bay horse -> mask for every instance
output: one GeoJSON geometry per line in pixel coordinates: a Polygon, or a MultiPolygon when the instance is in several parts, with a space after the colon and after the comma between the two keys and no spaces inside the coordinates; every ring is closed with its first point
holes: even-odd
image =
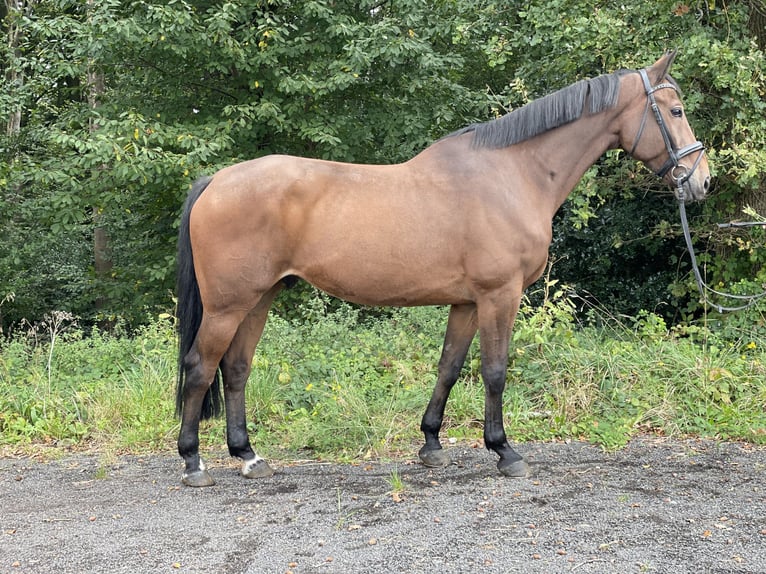
{"type": "Polygon", "coordinates": [[[271,475],[273,469],[251,448],[246,425],[244,392],[256,348],[272,302],[280,290],[301,278],[331,295],[359,304],[383,306],[451,305],[435,388],[420,425],[426,441],[418,453],[423,465],[437,467],[451,463],[438,438],[446,403],[477,330],[480,337],[481,373],[485,389],[484,443],[499,456],[498,469],[504,476],[527,477],[528,463],[509,445],[503,424],[502,397],[506,381],[510,333],[524,290],[540,276],[546,265],[554,215],[585,172],[606,150],[621,148],[645,164],[688,200],[703,199],[711,181],[703,145],[697,141],[684,115],[677,84],[668,74],[676,52],[668,52],[650,67],[637,71],[622,71],[580,81],[492,121],[469,126],[439,140],[407,162],[395,165],[361,165],[274,155],[232,165],[194,183],[183,209],[178,241],[177,310],[179,353],[177,412],[182,417],[177,450],[185,462],[184,485],[207,486],[214,483],[199,455],[199,420],[225,411],[229,454],[242,460],[241,474],[249,479],[271,475]]]}

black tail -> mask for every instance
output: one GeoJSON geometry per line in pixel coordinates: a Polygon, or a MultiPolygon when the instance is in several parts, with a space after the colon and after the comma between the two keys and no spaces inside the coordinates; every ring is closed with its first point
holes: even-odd
{"type": "MultiPolygon", "coordinates": [[[[185,379],[184,361],[193,344],[202,320],[203,309],[194,264],[189,229],[190,213],[195,203],[211,181],[212,177],[202,177],[194,183],[184,205],[180,222],[177,251],[177,274],[176,293],[177,297],[176,316],[176,324],[178,339],[178,375],[176,401],[176,414],[180,416],[183,410],[185,379]]],[[[222,408],[220,377],[218,371],[204,398],[201,414],[202,419],[220,415],[222,408]]]]}

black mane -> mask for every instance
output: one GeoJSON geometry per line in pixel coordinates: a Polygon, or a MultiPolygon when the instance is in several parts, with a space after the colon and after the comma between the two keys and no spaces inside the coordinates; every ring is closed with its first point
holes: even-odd
{"type": "Polygon", "coordinates": [[[523,141],[578,119],[584,114],[586,101],[589,102],[588,114],[595,114],[615,106],[619,97],[620,79],[627,71],[623,70],[614,73],[580,81],[544,97],[536,100],[497,119],[482,123],[472,124],[447,136],[451,137],[473,132],[473,146],[479,148],[503,148],[523,141]]]}

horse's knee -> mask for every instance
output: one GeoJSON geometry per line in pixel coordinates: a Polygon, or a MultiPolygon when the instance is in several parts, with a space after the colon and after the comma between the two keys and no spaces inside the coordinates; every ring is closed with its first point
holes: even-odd
{"type": "Polygon", "coordinates": [[[438,370],[439,378],[447,383],[454,383],[458,378],[460,374],[464,361],[453,357],[445,358],[443,356],[438,365],[438,370]]]}

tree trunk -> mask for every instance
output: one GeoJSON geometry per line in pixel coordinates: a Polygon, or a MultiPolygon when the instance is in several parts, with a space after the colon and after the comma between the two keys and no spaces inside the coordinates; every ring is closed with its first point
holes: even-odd
{"type": "MultiPolygon", "coordinates": [[[[92,209],[94,269],[97,280],[102,281],[109,280],[113,265],[110,253],[110,237],[107,229],[103,224],[102,208],[95,205],[92,209]]],[[[91,61],[88,68],[86,81],[88,104],[93,111],[98,107],[105,90],[104,74],[97,67],[95,63],[91,61]]],[[[92,135],[98,130],[100,125],[92,117],[89,121],[89,131],[92,135]]],[[[104,308],[105,297],[98,295],[95,300],[95,306],[97,311],[104,308]]],[[[87,0],[88,7],[93,6],[94,0],[87,0]]]]}
{"type": "MultiPolygon", "coordinates": [[[[18,50],[19,40],[21,32],[21,28],[18,24],[18,20],[22,10],[23,6],[22,0],[5,0],[3,8],[5,8],[1,18],[7,22],[7,42],[9,54],[16,54],[18,50]]],[[[8,86],[11,86],[11,91],[17,91],[23,84],[24,80],[23,73],[19,71],[12,58],[7,64],[7,68],[5,72],[5,78],[8,86]]],[[[10,137],[17,135],[20,131],[22,114],[21,107],[21,102],[17,102],[15,108],[11,111],[6,123],[6,134],[10,137]]]]}
{"type": "MultiPolygon", "coordinates": [[[[749,0],[750,10],[748,25],[750,32],[755,36],[757,44],[761,51],[766,51],[766,0],[749,0]]],[[[766,189],[766,174],[763,174],[760,184],[759,196],[762,197],[763,193],[766,189]]],[[[759,213],[764,213],[764,211],[759,211],[759,213]]]]}
{"type": "Polygon", "coordinates": [[[766,0],[749,0],[750,12],[748,25],[749,29],[756,39],[759,47],[762,51],[766,51],[766,0]]]}
{"type": "MultiPolygon", "coordinates": [[[[93,233],[94,268],[97,280],[108,280],[113,266],[110,254],[110,239],[108,231],[103,224],[102,209],[95,205],[92,209],[93,233]]],[[[104,78],[102,73],[90,68],[87,75],[88,103],[91,109],[97,108],[104,91],[104,78]]],[[[89,130],[92,135],[99,129],[97,122],[91,118],[89,125],[89,130]]],[[[104,302],[104,297],[96,297],[96,310],[103,308],[104,302]]]]}

